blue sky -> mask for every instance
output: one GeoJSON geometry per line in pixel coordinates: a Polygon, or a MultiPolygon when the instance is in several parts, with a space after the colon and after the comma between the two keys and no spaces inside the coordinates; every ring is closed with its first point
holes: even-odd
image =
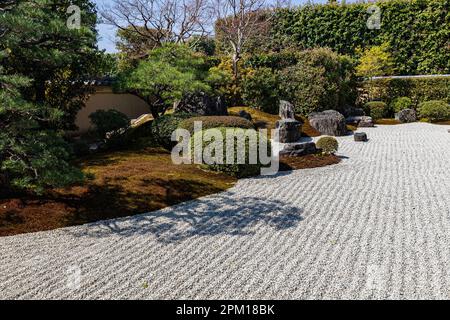
{"type": "MultiPolygon", "coordinates": [[[[99,48],[104,49],[108,52],[116,52],[114,41],[115,39],[115,34],[116,30],[111,26],[101,24],[98,26],[99,36],[99,48]]],[[[98,5],[107,4],[113,2],[110,0],[92,0],[98,5]]],[[[298,5],[307,2],[307,0],[292,0],[292,3],[298,5]]],[[[313,3],[323,3],[327,2],[327,0],[314,0],[313,3]]]]}

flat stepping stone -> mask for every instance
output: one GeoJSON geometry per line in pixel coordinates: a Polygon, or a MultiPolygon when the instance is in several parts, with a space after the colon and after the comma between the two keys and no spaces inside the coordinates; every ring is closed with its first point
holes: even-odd
{"type": "Polygon", "coordinates": [[[354,136],[354,140],[357,142],[366,142],[368,141],[367,134],[363,132],[358,132],[360,133],[355,133],[354,136]]]}

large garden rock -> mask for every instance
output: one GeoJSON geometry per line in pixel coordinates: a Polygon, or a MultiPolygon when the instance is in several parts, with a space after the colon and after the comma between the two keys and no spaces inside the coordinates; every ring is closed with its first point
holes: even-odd
{"type": "Polygon", "coordinates": [[[359,132],[354,134],[354,140],[357,142],[367,142],[368,140],[367,134],[363,132],[359,132]]]}
{"type": "Polygon", "coordinates": [[[322,134],[332,136],[342,136],[347,134],[346,120],[342,114],[334,110],[326,110],[328,111],[311,113],[308,118],[311,126],[322,134]]]}
{"type": "Polygon", "coordinates": [[[299,121],[292,119],[284,119],[286,120],[281,120],[276,123],[276,130],[275,141],[281,143],[290,143],[297,142],[301,137],[301,124],[299,121]]]}
{"type": "Polygon", "coordinates": [[[283,101],[280,101],[279,111],[279,115],[282,120],[287,119],[295,119],[295,114],[294,107],[290,102],[281,100],[283,101]]]}
{"type": "Polygon", "coordinates": [[[374,127],[375,125],[374,121],[373,121],[372,117],[365,116],[363,117],[362,117],[358,124],[358,127],[362,128],[367,127],[374,127]]]}
{"type": "Polygon", "coordinates": [[[194,114],[204,116],[221,116],[228,115],[227,109],[221,97],[214,96],[210,96],[202,92],[198,92],[185,95],[182,100],[175,103],[174,106],[174,112],[179,113],[181,112],[194,114]]]}
{"type": "Polygon", "coordinates": [[[351,106],[344,106],[346,107],[342,108],[342,113],[346,118],[353,117],[361,117],[366,115],[364,110],[360,108],[358,108],[351,106]]]}
{"type": "Polygon", "coordinates": [[[316,154],[318,151],[314,142],[303,142],[299,143],[290,143],[286,144],[280,152],[280,156],[302,156],[310,154],[316,154]]]}
{"type": "Polygon", "coordinates": [[[360,127],[373,127],[375,126],[374,122],[372,118],[367,116],[354,116],[346,118],[346,123],[360,127]]]}
{"type": "Polygon", "coordinates": [[[417,115],[415,110],[411,109],[405,109],[396,114],[396,119],[403,123],[409,123],[417,121],[417,115]]]}

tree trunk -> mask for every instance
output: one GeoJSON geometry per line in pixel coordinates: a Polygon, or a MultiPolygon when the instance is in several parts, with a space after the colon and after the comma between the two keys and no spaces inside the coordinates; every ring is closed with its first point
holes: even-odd
{"type": "Polygon", "coordinates": [[[151,102],[150,99],[147,99],[147,103],[149,104],[151,113],[154,119],[155,119],[159,118],[159,114],[158,110],[159,110],[158,104],[154,103],[151,102]]]}
{"type": "Polygon", "coordinates": [[[232,57],[233,69],[233,74],[236,80],[237,78],[238,80],[239,73],[239,69],[238,64],[241,58],[239,53],[234,53],[232,57]]]}

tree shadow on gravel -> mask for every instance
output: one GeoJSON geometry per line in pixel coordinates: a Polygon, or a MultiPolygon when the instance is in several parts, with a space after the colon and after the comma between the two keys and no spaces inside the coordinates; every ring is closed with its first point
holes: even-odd
{"type": "Polygon", "coordinates": [[[302,210],[282,201],[265,199],[254,197],[240,197],[233,192],[229,191],[216,196],[196,200],[164,210],[128,218],[104,221],[74,229],[68,229],[67,232],[76,237],[93,237],[98,238],[118,235],[123,237],[142,236],[155,236],[156,240],[165,243],[171,243],[185,240],[193,237],[222,235],[243,236],[254,234],[262,224],[268,225],[277,230],[282,230],[294,227],[302,220],[302,210]]]}

